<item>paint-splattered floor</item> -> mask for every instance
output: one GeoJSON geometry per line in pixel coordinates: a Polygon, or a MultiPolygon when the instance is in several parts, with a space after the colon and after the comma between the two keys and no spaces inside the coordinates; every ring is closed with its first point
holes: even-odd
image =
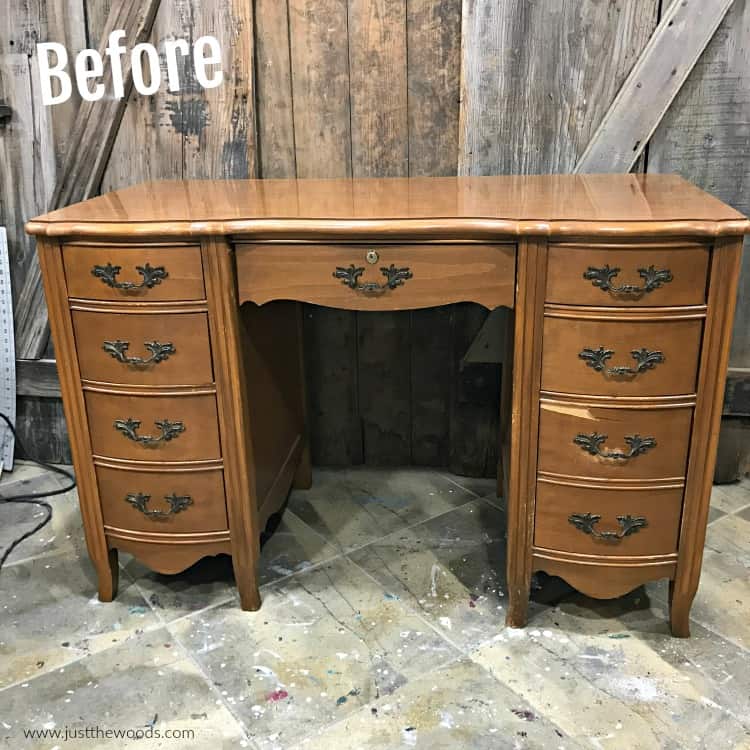
{"type": "MultiPolygon", "coordinates": [[[[178,577],[154,575],[132,559],[123,558],[119,598],[112,605],[97,602],[92,569],[86,558],[74,492],[56,499],[54,523],[15,551],[0,578],[0,745],[16,748],[231,747],[266,748],[545,748],[750,748],[750,482],[715,489],[702,583],[696,602],[690,641],[670,638],[666,623],[666,584],[659,583],[607,604],[588,600],[549,578],[533,603],[529,628],[515,632],[504,628],[504,510],[489,481],[467,480],[427,470],[317,470],[313,490],[293,493],[281,524],[262,550],[264,607],[256,614],[239,611],[227,559],[206,560],[178,577]],[[93,739],[24,739],[23,730],[63,730],[88,730],[93,739]],[[105,730],[144,731],[148,740],[106,739],[105,730]],[[167,731],[194,732],[194,738],[166,738],[167,731]]],[[[57,480],[27,465],[2,478],[3,493],[52,487],[57,480]]],[[[0,547],[29,527],[36,510],[0,506],[0,547]]]]}

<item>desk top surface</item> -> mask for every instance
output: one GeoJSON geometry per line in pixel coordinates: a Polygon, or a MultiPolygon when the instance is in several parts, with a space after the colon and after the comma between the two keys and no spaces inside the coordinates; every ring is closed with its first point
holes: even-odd
{"type": "Polygon", "coordinates": [[[676,175],[625,175],[565,175],[307,180],[202,180],[149,182],[113,192],[47,214],[27,223],[30,234],[57,236],[190,236],[235,234],[262,237],[354,237],[367,234],[390,236],[422,236],[561,235],[593,234],[611,236],[649,234],[670,235],[693,234],[712,236],[750,233],[750,222],[740,213],[676,175]]]}

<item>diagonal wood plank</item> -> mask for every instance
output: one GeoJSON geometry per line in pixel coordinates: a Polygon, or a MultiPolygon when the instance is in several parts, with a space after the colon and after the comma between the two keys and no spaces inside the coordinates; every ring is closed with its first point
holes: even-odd
{"type": "Polygon", "coordinates": [[[658,126],[685,81],[735,0],[677,0],[668,8],[655,32],[619,92],[601,123],[575,167],[576,173],[605,173],[630,171],[658,126]]]}
{"type": "MultiPolygon", "coordinates": [[[[81,102],[70,136],[67,140],[65,158],[56,183],[49,208],[53,209],[92,197],[98,190],[126,105],[132,82],[129,56],[125,56],[122,61],[126,97],[121,100],[108,98],[95,102],[81,102]]],[[[18,331],[20,358],[37,359],[43,355],[48,340],[47,317],[38,262],[35,257],[31,260],[18,297],[18,308],[28,312],[23,329],[18,331]]],[[[116,0],[112,5],[100,46],[102,52],[110,32],[116,29],[124,29],[129,47],[147,39],[161,0],[116,0]]],[[[102,79],[107,89],[111,91],[111,70],[108,66],[102,79]]]]}

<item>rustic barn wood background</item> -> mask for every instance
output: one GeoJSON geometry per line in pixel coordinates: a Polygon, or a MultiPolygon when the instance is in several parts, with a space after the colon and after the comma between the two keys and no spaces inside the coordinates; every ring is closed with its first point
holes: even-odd
{"type": "MultiPolygon", "coordinates": [[[[7,225],[12,256],[19,368],[19,428],[29,448],[50,460],[68,460],[68,449],[33,242],[22,233],[23,221],[47,208],[147,179],[207,177],[218,178],[338,177],[611,171],[678,172],[745,213],[750,213],[750,0],[265,0],[4,0],[0,9],[0,102],[10,106],[10,117],[0,119],[0,225],[7,225]],[[98,45],[112,28],[126,28],[129,43],[213,34],[221,40],[228,77],[223,87],[205,92],[193,81],[178,94],[131,95],[126,107],[110,102],[41,106],[35,43],[61,40],[71,52],[98,45]]],[[[494,472],[500,365],[482,361],[482,346],[473,345],[488,313],[470,304],[411,312],[369,314],[305,307],[314,460],[319,464],[406,463],[447,466],[467,475],[494,472]]],[[[747,457],[750,447],[742,418],[750,416],[750,257],[747,253],[734,341],[726,412],[737,415],[725,431],[730,454],[747,457]]]]}

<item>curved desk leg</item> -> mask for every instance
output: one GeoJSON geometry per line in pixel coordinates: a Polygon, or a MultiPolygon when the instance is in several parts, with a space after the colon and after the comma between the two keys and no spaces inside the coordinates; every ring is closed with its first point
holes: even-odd
{"type": "Polygon", "coordinates": [[[232,249],[224,238],[207,238],[202,241],[203,264],[209,312],[209,323],[214,363],[227,509],[229,521],[232,561],[242,609],[254,611],[260,608],[257,566],[260,553],[260,528],[258,513],[259,506],[252,460],[253,451],[245,367],[243,359],[243,338],[232,249]]]}
{"type": "Polygon", "coordinates": [[[674,580],[670,582],[670,622],[673,635],[688,638],[690,608],[698,588],[701,568],[720,427],[742,251],[742,238],[717,238],[711,256],[710,281],[693,428],[688,463],[676,574],[674,580]]]}
{"type": "Polygon", "coordinates": [[[546,281],[547,249],[546,240],[535,239],[519,241],[517,257],[517,289],[514,313],[514,329],[510,445],[508,473],[508,526],[507,581],[509,605],[506,621],[510,627],[522,627],[526,623],[532,568],[532,552],[536,481],[543,316],[546,281]]]}

